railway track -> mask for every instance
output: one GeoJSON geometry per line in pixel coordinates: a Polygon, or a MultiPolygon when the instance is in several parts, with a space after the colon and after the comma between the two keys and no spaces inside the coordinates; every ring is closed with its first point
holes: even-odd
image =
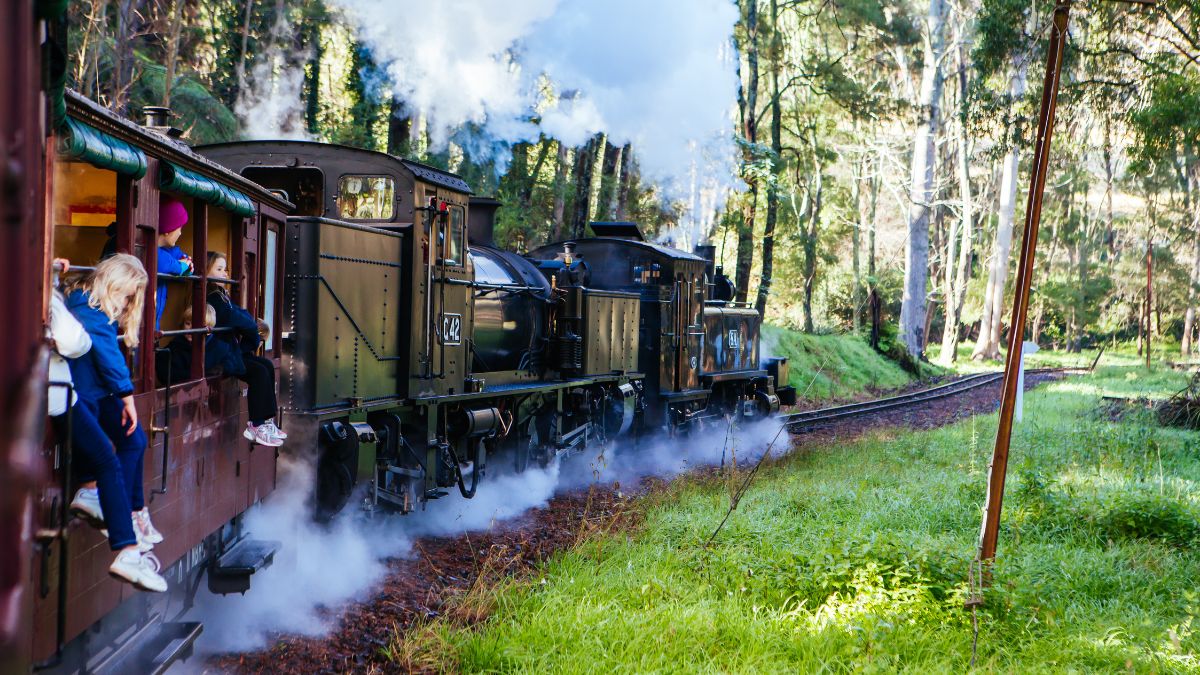
{"type": "MultiPolygon", "coordinates": [[[[783,424],[792,432],[803,432],[813,430],[843,419],[877,413],[882,411],[913,406],[926,402],[949,397],[990,384],[1001,381],[1003,377],[1003,372],[992,372],[967,376],[950,383],[897,396],[794,413],[782,416],[783,424]]],[[[1026,370],[1026,375],[1031,375],[1078,370],[1078,368],[1034,368],[1026,370]]]]}

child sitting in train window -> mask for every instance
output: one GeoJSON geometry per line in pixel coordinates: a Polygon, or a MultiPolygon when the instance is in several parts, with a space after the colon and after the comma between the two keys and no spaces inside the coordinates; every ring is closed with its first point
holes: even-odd
{"type": "MultiPolygon", "coordinates": [[[[105,489],[98,490],[99,474],[86,478],[70,505],[71,510],[124,529],[124,513],[129,513],[136,546],[126,545],[109,571],[144,589],[166,591],[166,583],[144,554],[164,539],[153,525],[143,495],[144,460],[147,438],[140,424],[133,396],[134,389],[124,355],[118,345],[121,338],[130,350],[137,347],[148,276],[140,260],[131,255],[118,253],[98,264],[90,275],[73,282],[66,297],[66,307],[88,333],[93,346],[85,354],[69,360],[69,367],[80,404],[85,405],[98,424],[90,431],[72,430],[92,438],[103,438],[109,442],[119,466],[119,478],[111,482],[123,492],[120,507],[114,507],[115,502],[106,502],[105,489]]],[[[114,470],[109,461],[107,470],[114,470]]]]}
{"type": "MultiPolygon", "coordinates": [[[[165,352],[160,350],[156,355],[156,374],[162,386],[179,384],[190,380],[193,346],[196,334],[175,336],[168,344],[165,352]]],[[[239,352],[223,340],[216,339],[215,334],[205,334],[204,338],[205,344],[205,377],[220,377],[224,376],[241,377],[245,372],[245,367],[239,352]]],[[[206,305],[205,324],[210,330],[216,327],[216,313],[212,305],[206,305]]],[[[182,330],[189,330],[193,329],[192,308],[188,307],[182,315],[182,330]]]]}
{"type": "MultiPolygon", "coordinates": [[[[193,262],[191,257],[181,250],[177,243],[182,233],[182,228],[189,222],[189,216],[185,206],[177,199],[164,194],[160,199],[158,231],[157,273],[169,275],[191,275],[193,268],[193,262]]],[[[168,286],[166,281],[162,280],[157,284],[156,299],[156,330],[160,329],[162,316],[166,305],[168,286]]]]}
{"type": "MultiPolygon", "coordinates": [[[[273,447],[279,447],[288,436],[273,422],[277,407],[275,387],[276,383],[274,362],[255,353],[261,340],[258,323],[252,315],[233,301],[224,284],[213,283],[207,296],[208,302],[216,310],[216,327],[233,329],[219,334],[216,338],[227,342],[232,349],[239,354],[244,365],[244,372],[237,377],[248,384],[248,411],[250,420],[243,436],[258,444],[273,447]]],[[[228,258],[224,253],[209,251],[207,258],[207,277],[214,279],[229,280],[228,258]]]]}
{"type": "MultiPolygon", "coordinates": [[[[80,492],[88,491],[83,498],[76,497],[71,509],[81,513],[93,524],[104,529],[111,550],[118,554],[109,567],[113,576],[151,591],[163,592],[168,586],[144,555],[153,546],[142,542],[135,532],[134,519],[126,515],[132,513],[119,459],[96,418],[93,405],[75,393],[68,359],[83,358],[92,348],[91,336],[69,311],[57,288],[52,290],[47,336],[52,346],[48,408],[55,434],[62,445],[70,444],[70,450],[79,472],[93,478],[80,492]]],[[[67,259],[54,259],[56,287],[58,275],[67,273],[71,267],[67,259]]]]}

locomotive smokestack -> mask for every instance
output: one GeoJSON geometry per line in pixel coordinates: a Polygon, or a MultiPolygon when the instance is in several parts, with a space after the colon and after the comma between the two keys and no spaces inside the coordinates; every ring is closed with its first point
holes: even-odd
{"type": "Polygon", "coordinates": [[[715,276],[715,263],[716,245],[695,245],[694,252],[696,256],[706,259],[706,273],[711,281],[715,276]]]}
{"type": "Polygon", "coordinates": [[[469,201],[468,239],[470,244],[482,246],[495,247],[494,236],[494,231],[496,211],[503,203],[496,199],[489,197],[471,197],[469,201]]]}

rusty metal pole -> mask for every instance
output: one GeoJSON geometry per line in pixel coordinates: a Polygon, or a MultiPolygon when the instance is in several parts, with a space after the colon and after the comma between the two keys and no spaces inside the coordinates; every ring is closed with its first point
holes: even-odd
{"type": "Polygon", "coordinates": [[[1059,0],[1054,10],[1040,110],[1033,166],[1029,189],[1012,316],[1009,333],[999,422],[992,461],[989,470],[987,499],[980,537],[978,560],[982,562],[995,559],[1016,395],[1031,284],[1056,107],[1070,8],[1070,1],[1059,0]]]}

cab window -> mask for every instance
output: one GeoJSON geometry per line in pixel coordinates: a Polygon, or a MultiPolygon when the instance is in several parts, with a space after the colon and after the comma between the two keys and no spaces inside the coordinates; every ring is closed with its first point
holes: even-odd
{"type": "Polygon", "coordinates": [[[464,221],[464,209],[460,206],[450,206],[448,222],[446,231],[449,235],[443,246],[443,264],[453,266],[459,266],[463,265],[464,237],[465,232],[464,221]]]}
{"type": "Polygon", "coordinates": [[[340,176],[337,197],[339,217],[349,220],[390,221],[394,212],[395,185],[392,178],[385,176],[355,175],[340,176]]]}
{"type": "Polygon", "coordinates": [[[291,201],[297,207],[292,215],[303,216],[325,216],[324,197],[324,175],[319,168],[310,167],[250,166],[243,169],[242,175],[291,201]]]}

